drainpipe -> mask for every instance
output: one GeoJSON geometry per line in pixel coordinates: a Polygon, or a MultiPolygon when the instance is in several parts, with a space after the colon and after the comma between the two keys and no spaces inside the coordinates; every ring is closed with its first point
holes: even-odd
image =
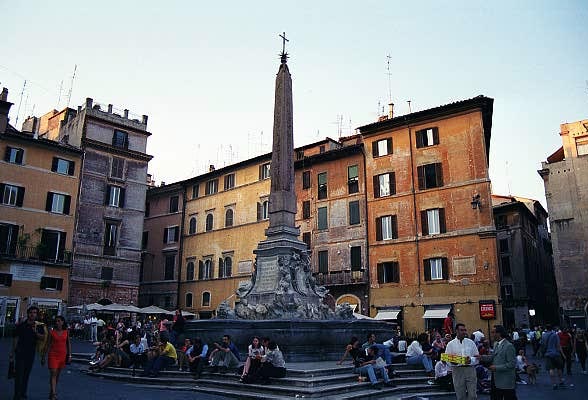
{"type": "Polygon", "coordinates": [[[414,168],[414,157],[412,143],[412,132],[411,128],[410,123],[407,118],[407,125],[409,140],[410,156],[411,178],[411,188],[413,203],[413,207],[415,222],[414,226],[416,254],[417,261],[418,291],[417,295],[422,301],[421,280],[420,250],[419,246],[418,225],[418,217],[416,197],[415,183],[414,168]]]}
{"type": "Polygon", "coordinates": [[[366,300],[367,304],[366,307],[368,317],[370,314],[371,307],[370,300],[370,261],[369,252],[370,248],[369,239],[369,219],[367,215],[368,211],[367,188],[367,181],[366,160],[365,147],[362,139],[363,172],[364,180],[364,189],[365,195],[363,196],[366,216],[365,217],[365,225],[366,247],[366,257],[367,273],[368,277],[367,282],[367,287],[365,291],[366,300]]]}
{"type": "Polygon", "coordinates": [[[182,185],[182,207],[180,227],[180,233],[179,237],[180,241],[178,252],[178,270],[177,289],[176,308],[180,308],[180,304],[181,296],[180,292],[181,284],[181,279],[183,260],[183,249],[184,227],[184,219],[186,207],[186,202],[187,198],[186,193],[186,189],[184,185],[182,185]]]}

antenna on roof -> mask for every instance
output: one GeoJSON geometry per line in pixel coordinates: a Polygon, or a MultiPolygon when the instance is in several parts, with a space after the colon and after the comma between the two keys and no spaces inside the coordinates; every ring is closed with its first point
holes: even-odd
{"type": "Polygon", "coordinates": [[[61,100],[61,97],[63,89],[63,80],[61,80],[58,93],[57,109],[59,109],[61,100]]]}
{"type": "Polygon", "coordinates": [[[511,181],[509,171],[509,164],[508,159],[505,163],[505,172],[507,179],[507,181],[508,195],[511,196],[511,181]]]}
{"type": "Polygon", "coordinates": [[[409,110],[409,114],[412,113],[411,106],[411,100],[407,100],[409,110]]]}
{"type": "Polygon", "coordinates": [[[391,86],[391,79],[390,64],[391,56],[389,55],[387,55],[387,67],[388,83],[389,99],[389,103],[392,103],[391,86]]]}
{"type": "Polygon", "coordinates": [[[18,120],[19,118],[22,101],[22,100],[26,85],[27,80],[24,80],[24,82],[22,90],[20,96],[19,104],[17,112],[17,118],[16,116],[15,126],[18,126],[18,120]]]}
{"type": "Polygon", "coordinates": [[[70,87],[68,93],[67,106],[68,108],[70,103],[72,91],[75,78],[77,69],[77,64],[74,65],[74,70],[72,75],[70,87]]]}

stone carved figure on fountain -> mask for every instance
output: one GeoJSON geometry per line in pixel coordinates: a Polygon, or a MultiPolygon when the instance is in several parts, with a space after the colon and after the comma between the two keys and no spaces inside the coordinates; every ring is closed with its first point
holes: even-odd
{"type": "Polygon", "coordinates": [[[221,302],[217,308],[216,313],[216,318],[219,319],[235,319],[236,317],[235,312],[230,306],[226,300],[225,300],[221,302]]]}
{"type": "Polygon", "coordinates": [[[354,319],[353,310],[349,303],[346,302],[339,305],[337,305],[335,312],[335,319],[343,320],[354,319]]]}
{"type": "Polygon", "coordinates": [[[289,294],[293,292],[292,285],[292,269],[290,263],[290,257],[282,256],[278,256],[279,276],[279,280],[278,287],[275,294],[280,295],[289,294]]]}

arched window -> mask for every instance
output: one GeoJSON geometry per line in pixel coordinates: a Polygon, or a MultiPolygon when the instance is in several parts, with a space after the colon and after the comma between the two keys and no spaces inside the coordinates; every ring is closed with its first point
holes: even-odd
{"type": "Polygon", "coordinates": [[[211,231],[213,228],[213,214],[211,213],[206,216],[206,231],[211,231]]]}
{"type": "Polygon", "coordinates": [[[186,293],[185,298],[185,307],[187,308],[191,308],[193,304],[193,297],[192,293],[186,293]]]}
{"type": "Polygon", "coordinates": [[[222,273],[223,273],[222,277],[230,277],[232,274],[232,258],[230,257],[225,257],[222,264],[222,273]]]}
{"type": "Polygon", "coordinates": [[[262,215],[262,219],[268,219],[269,217],[269,203],[267,200],[262,203],[263,210],[262,215]]]}
{"type": "Polygon", "coordinates": [[[189,234],[194,234],[196,233],[196,229],[197,225],[196,217],[191,217],[189,223],[189,234]]]}
{"type": "Polygon", "coordinates": [[[191,260],[190,262],[188,262],[186,270],[186,280],[190,281],[194,280],[194,275],[195,269],[194,264],[191,260]]]}
{"type": "Polygon", "coordinates": [[[229,209],[226,210],[225,219],[225,227],[232,227],[233,225],[233,214],[234,214],[233,210],[229,208],[229,209]]]}
{"type": "Polygon", "coordinates": [[[202,306],[204,307],[208,307],[210,306],[211,296],[210,292],[203,292],[202,295],[202,306]]]}

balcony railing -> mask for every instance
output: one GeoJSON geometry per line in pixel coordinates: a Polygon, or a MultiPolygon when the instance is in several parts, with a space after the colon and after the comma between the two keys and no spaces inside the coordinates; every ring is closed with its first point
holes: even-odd
{"type": "Polygon", "coordinates": [[[59,249],[59,251],[51,250],[47,249],[47,247],[43,245],[33,246],[24,246],[18,245],[11,248],[4,249],[0,249],[0,256],[10,258],[21,260],[30,260],[61,264],[71,264],[72,260],[72,252],[64,249],[59,249]]]}
{"type": "Polygon", "coordinates": [[[314,275],[318,284],[326,286],[333,285],[338,285],[361,284],[369,282],[368,271],[366,270],[360,270],[358,271],[333,271],[327,274],[319,273],[315,273],[314,275]]]}

